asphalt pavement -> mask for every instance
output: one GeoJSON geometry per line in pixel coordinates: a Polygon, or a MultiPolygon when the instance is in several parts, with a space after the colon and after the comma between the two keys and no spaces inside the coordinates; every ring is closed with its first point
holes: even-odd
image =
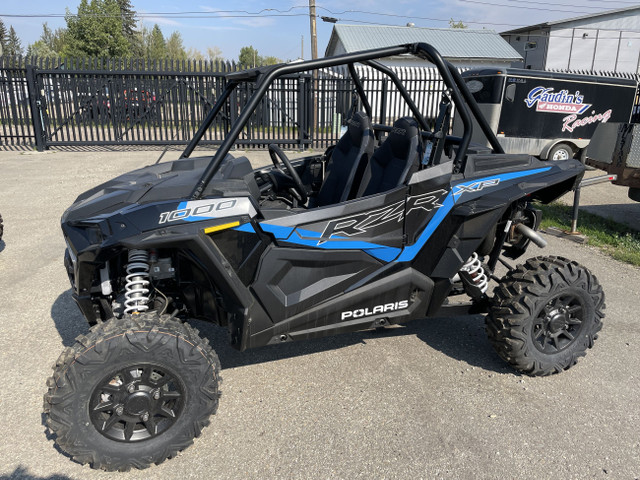
{"type": "MultiPolygon", "coordinates": [[[[238,352],[228,345],[226,332],[198,321],[196,325],[211,342],[222,362],[224,380],[219,411],[194,445],[171,460],[147,470],[118,474],[95,471],[75,463],[56,449],[42,422],[42,398],[51,367],[62,349],[88,328],[72,300],[63,262],[64,242],[59,226],[60,215],[81,192],[126,171],[154,162],[160,152],[104,152],[86,151],[26,155],[19,152],[0,152],[0,210],[6,226],[0,249],[0,366],[3,382],[0,391],[0,478],[32,479],[183,478],[260,479],[418,479],[447,478],[574,479],[595,478],[638,479],[640,475],[640,324],[637,313],[640,294],[640,269],[613,260],[590,247],[546,235],[549,245],[542,251],[533,246],[528,255],[549,254],[567,256],[587,266],[603,284],[607,300],[605,325],[593,349],[573,368],[557,376],[534,378],[518,375],[494,353],[486,337],[482,316],[422,320],[379,333],[367,332],[238,352]]],[[[169,152],[165,158],[177,157],[177,152],[169,152]]]]}

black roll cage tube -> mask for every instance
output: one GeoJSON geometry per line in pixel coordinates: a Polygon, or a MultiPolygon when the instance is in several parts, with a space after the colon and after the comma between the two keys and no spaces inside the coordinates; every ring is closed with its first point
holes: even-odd
{"type": "Polygon", "coordinates": [[[437,68],[445,84],[449,88],[464,127],[464,133],[461,138],[453,164],[455,172],[463,171],[466,154],[472,134],[472,125],[470,113],[467,109],[468,105],[482,131],[487,137],[495,153],[505,153],[478,107],[462,78],[453,65],[443,59],[434,47],[425,43],[409,44],[375,49],[291,64],[284,64],[227,75],[227,85],[217,101],[182,154],[180,158],[188,158],[240,82],[253,79],[257,81],[257,88],[230,129],[218,150],[205,170],[190,195],[191,200],[199,199],[269,88],[276,78],[290,74],[347,64],[351,75],[368,115],[371,116],[371,108],[355,70],[354,63],[364,63],[388,75],[424,130],[429,130],[428,125],[398,77],[387,67],[373,60],[380,58],[405,54],[412,54],[433,63],[437,68]]]}

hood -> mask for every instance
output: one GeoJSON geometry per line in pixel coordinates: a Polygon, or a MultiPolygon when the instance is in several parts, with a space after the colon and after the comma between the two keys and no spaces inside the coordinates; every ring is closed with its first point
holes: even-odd
{"type": "MultiPolygon", "coordinates": [[[[62,223],[75,223],[89,220],[95,217],[117,212],[128,206],[136,204],[141,205],[158,202],[187,200],[196,184],[213,157],[198,157],[178,160],[149,166],[126,173],[87,191],[80,195],[62,217],[62,223]]],[[[249,160],[245,157],[235,158],[228,154],[203,194],[203,197],[250,196],[259,195],[249,160]]]]}

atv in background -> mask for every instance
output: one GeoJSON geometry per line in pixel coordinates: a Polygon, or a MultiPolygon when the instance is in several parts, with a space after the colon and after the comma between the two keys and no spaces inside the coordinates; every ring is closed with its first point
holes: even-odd
{"type": "Polygon", "coordinates": [[[59,356],[44,399],[47,424],[60,448],[81,463],[108,470],[140,469],[165,460],[190,445],[218,408],[220,367],[217,355],[188,323],[191,318],[203,319],[227,328],[232,345],[240,350],[390,325],[450,313],[486,312],[488,336],[499,355],[521,372],[532,375],[548,375],[571,367],[593,344],[603,320],[604,294],[595,277],[584,267],[563,257],[540,256],[513,267],[509,261],[522,257],[531,241],[545,243],[536,232],[541,217],[533,202],[550,202],[577,186],[585,170],[577,159],[543,162],[529,155],[505,154],[458,72],[429,44],[409,44],[227,74],[226,87],[179,160],[132,171],[80,195],[61,220],[67,246],[65,261],[75,300],[92,328],[59,356]],[[275,81],[291,73],[326,69],[347,64],[356,97],[345,135],[328,151],[292,162],[277,145],[269,146],[273,167],[253,170],[248,158],[228,153],[275,81]],[[436,65],[446,86],[437,119],[427,119],[393,71],[375,59],[412,54],[436,65]],[[410,114],[380,125],[354,66],[358,61],[384,73],[401,95],[410,114]],[[229,112],[232,91],[251,82],[253,93],[213,157],[189,158],[215,118],[229,112]],[[473,119],[489,140],[490,148],[471,146],[473,119]],[[461,137],[448,135],[453,104],[463,126],[461,137]],[[507,266],[509,272],[500,280],[494,273],[498,261],[507,266]],[[448,305],[449,296],[467,295],[468,302],[448,305]],[[492,298],[487,294],[490,280],[497,281],[492,298]]]}

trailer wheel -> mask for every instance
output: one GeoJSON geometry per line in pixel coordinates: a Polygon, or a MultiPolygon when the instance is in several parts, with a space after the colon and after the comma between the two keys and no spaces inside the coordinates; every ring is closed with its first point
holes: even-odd
{"type": "Polygon", "coordinates": [[[559,143],[552,147],[548,154],[548,160],[556,161],[563,160],[567,160],[573,158],[574,154],[573,148],[569,145],[565,143],[559,143]]]}
{"type": "Polygon", "coordinates": [[[592,346],[602,325],[605,307],[603,291],[595,276],[585,268],[577,263],[564,258],[550,256],[533,258],[509,272],[495,289],[490,313],[487,319],[487,332],[490,340],[498,354],[520,372],[534,376],[547,375],[561,372],[573,366],[592,346]]]}

